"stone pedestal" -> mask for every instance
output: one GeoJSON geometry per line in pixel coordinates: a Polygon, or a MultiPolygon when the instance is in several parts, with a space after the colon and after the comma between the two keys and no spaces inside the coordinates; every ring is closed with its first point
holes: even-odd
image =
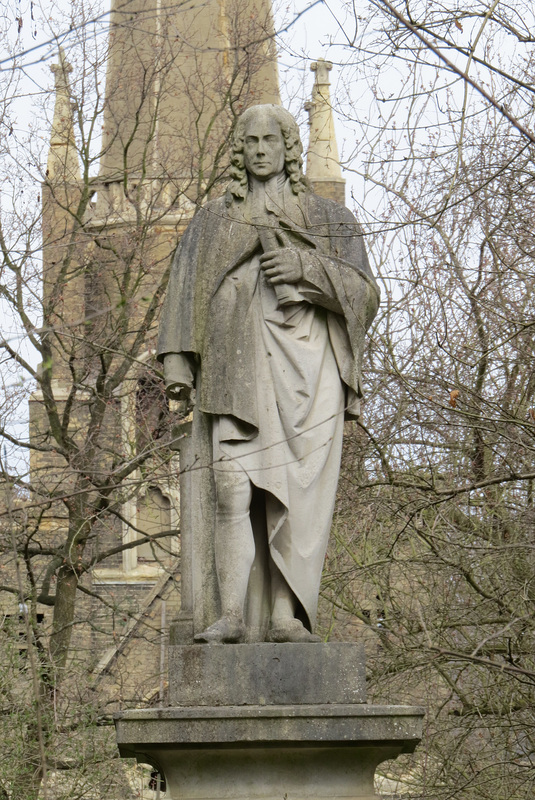
{"type": "Polygon", "coordinates": [[[366,705],[363,648],[354,644],[266,644],[170,647],[170,708],[126,711],[115,716],[120,755],[153,765],[166,778],[167,796],[173,800],[337,800],[372,800],[375,768],[383,761],[413,750],[421,737],[423,710],[417,707],[366,705]]]}

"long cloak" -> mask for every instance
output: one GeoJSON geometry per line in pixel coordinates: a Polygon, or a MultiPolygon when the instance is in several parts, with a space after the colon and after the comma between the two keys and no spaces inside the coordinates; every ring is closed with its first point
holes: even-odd
{"type": "MultiPolygon", "coordinates": [[[[377,310],[378,291],[370,271],[359,227],[347,209],[310,193],[295,197],[286,185],[284,208],[269,208],[276,223],[300,254],[304,277],[295,287],[296,303],[281,306],[259,267],[261,248],[257,230],[250,220],[250,203],[213,201],[197,214],[184,235],[176,253],[162,315],[158,350],[161,360],[168,353],[182,354],[184,383],[192,386],[197,373],[197,402],[194,429],[195,464],[244,469],[254,486],[266,492],[265,518],[256,527],[257,561],[251,573],[256,585],[248,611],[249,638],[261,638],[267,604],[257,602],[267,578],[267,555],[276,563],[299,601],[300,616],[309,630],[314,626],[321,573],[334,504],[339,467],[344,411],[347,418],[359,415],[360,367],[365,332],[377,310]]],[[[195,606],[204,606],[196,615],[195,633],[219,616],[213,552],[213,514],[206,510],[214,503],[212,468],[199,480],[199,510],[203,509],[202,529],[195,534],[197,555],[193,565],[195,606]]]]}

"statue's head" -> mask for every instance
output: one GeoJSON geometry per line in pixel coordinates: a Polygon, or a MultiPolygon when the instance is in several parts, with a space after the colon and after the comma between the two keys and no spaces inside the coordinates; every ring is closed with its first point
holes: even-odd
{"type": "Polygon", "coordinates": [[[227,191],[228,198],[242,199],[246,197],[248,189],[248,172],[254,175],[260,180],[264,180],[284,170],[289,180],[293,192],[297,194],[307,189],[308,185],[302,171],[303,162],[301,155],[303,150],[298,126],[292,115],[282,107],[272,104],[251,106],[238,119],[233,135],[231,147],[231,174],[232,180],[227,191]],[[257,146],[261,139],[266,146],[259,155],[257,146]]]}

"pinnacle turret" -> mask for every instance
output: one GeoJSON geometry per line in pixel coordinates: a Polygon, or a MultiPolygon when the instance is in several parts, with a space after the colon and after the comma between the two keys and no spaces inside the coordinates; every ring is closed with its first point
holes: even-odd
{"type": "Polygon", "coordinates": [[[321,195],[345,204],[345,181],[342,177],[339,159],[330,94],[330,84],[329,73],[332,68],[332,63],[319,58],[310,68],[315,74],[315,80],[312,92],[312,100],[306,103],[305,107],[309,114],[310,133],[306,174],[316,192],[321,195]]]}
{"type": "Polygon", "coordinates": [[[63,48],[59,47],[59,64],[53,64],[50,68],[54,75],[55,81],[55,103],[49,151],[47,162],[47,181],[51,184],[59,181],[70,184],[78,182],[81,178],[80,168],[74,133],[74,124],[69,75],[72,71],[72,66],[67,62],[63,48]]]}

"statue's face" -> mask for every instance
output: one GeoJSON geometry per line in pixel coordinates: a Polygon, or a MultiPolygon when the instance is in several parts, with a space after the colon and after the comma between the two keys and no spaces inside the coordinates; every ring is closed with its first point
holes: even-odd
{"type": "Polygon", "coordinates": [[[244,161],[246,170],[259,180],[266,181],[283,172],[285,160],[285,144],[279,124],[269,113],[259,112],[248,121],[245,129],[244,144],[244,161]]]}

